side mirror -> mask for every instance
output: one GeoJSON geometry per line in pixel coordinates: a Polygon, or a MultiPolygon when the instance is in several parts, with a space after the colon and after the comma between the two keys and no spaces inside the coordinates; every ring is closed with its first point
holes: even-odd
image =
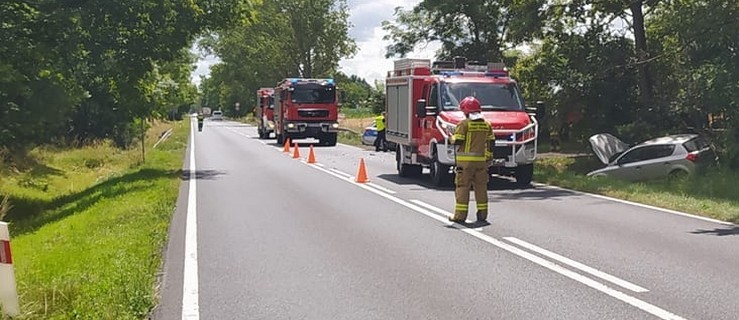
{"type": "Polygon", "coordinates": [[[423,118],[427,116],[426,105],[426,100],[424,99],[418,99],[416,103],[416,116],[420,118],[423,118]]]}

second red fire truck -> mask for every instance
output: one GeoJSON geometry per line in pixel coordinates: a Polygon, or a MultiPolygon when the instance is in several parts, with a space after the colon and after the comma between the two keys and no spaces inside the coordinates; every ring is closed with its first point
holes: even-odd
{"type": "Polygon", "coordinates": [[[475,96],[481,103],[484,117],[492,126],[496,139],[490,173],[513,176],[519,185],[527,185],[531,182],[537,151],[538,124],[534,110],[526,107],[516,82],[509,75],[502,62],[483,65],[469,63],[463,58],[455,58],[454,61],[439,61],[432,63],[425,59],[402,59],[394,62],[394,71],[389,72],[386,81],[386,139],[399,145],[396,154],[397,170],[401,176],[420,175],[424,167],[428,167],[434,184],[438,186],[449,185],[452,181],[456,147],[448,142],[456,127],[465,116],[459,109],[459,102],[467,96],[475,96]]]}
{"type": "Polygon", "coordinates": [[[281,81],[274,90],[275,102],[275,132],[278,144],[282,144],[288,139],[292,140],[310,138],[320,139],[320,145],[335,146],[337,142],[338,124],[338,98],[336,85],[333,79],[317,79],[292,78],[281,81]]]}

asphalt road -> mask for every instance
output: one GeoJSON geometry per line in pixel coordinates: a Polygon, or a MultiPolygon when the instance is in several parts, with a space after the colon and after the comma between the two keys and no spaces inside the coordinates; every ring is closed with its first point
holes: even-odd
{"type": "Polygon", "coordinates": [[[155,319],[738,319],[739,307],[739,227],[546,186],[518,189],[506,179],[498,179],[490,191],[490,225],[450,224],[445,218],[454,208],[454,191],[433,189],[426,178],[408,179],[397,177],[393,153],[377,153],[346,145],[314,148],[317,164],[307,164],[308,144],[301,144],[299,159],[294,159],[272,140],[258,140],[255,128],[232,122],[207,122],[203,132],[196,132],[185,160],[186,177],[171,227],[155,319]],[[360,159],[365,161],[370,183],[354,183],[360,159]]]}

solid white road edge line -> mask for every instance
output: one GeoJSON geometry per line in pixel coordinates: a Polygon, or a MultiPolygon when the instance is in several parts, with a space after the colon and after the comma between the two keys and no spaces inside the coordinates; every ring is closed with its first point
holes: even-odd
{"type": "Polygon", "coordinates": [[[649,292],[649,290],[616,277],[593,268],[555,253],[529,243],[514,237],[503,237],[503,239],[555,260],[587,273],[620,286],[626,289],[639,293],[649,292]]]}
{"type": "MultiPolygon", "coordinates": [[[[549,261],[508,244],[475,230],[464,227],[457,224],[452,224],[452,226],[470,235],[537,264],[590,287],[651,314],[665,320],[683,320],[683,318],[663,309],[609,287],[601,283],[558,265],[556,263],[549,261]]],[[[443,223],[449,224],[448,220],[437,215],[421,207],[409,202],[359,183],[328,170],[315,166],[311,167],[326,173],[395,202],[443,223]]]]}
{"type": "Polygon", "coordinates": [[[396,192],[394,191],[372,182],[370,182],[366,183],[370,186],[382,191],[389,194],[396,194],[396,192]]]}
{"type": "Polygon", "coordinates": [[[197,214],[196,210],[197,202],[196,162],[195,161],[195,126],[191,126],[190,149],[188,202],[186,216],[185,243],[184,254],[184,265],[182,307],[182,319],[199,320],[199,302],[197,246],[197,214]]]}
{"type": "Polygon", "coordinates": [[[739,226],[739,225],[724,221],[707,217],[700,216],[692,214],[669,209],[634,202],[626,200],[614,198],[597,194],[574,190],[550,185],[539,183],[532,183],[533,186],[562,190],[606,200],[617,202],[624,204],[640,207],[657,211],[676,215],[700,220],[713,223],[729,226],[739,226]]]}
{"type": "Polygon", "coordinates": [[[343,176],[347,178],[354,178],[349,174],[345,173],[339,170],[334,168],[330,168],[329,170],[331,170],[333,172],[343,176]]]}

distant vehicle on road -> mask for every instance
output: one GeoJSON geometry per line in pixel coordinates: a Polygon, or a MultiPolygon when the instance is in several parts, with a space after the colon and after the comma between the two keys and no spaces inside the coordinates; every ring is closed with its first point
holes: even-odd
{"type": "Polygon", "coordinates": [[[587,173],[590,177],[608,176],[629,181],[639,181],[666,178],[675,178],[699,172],[716,163],[717,157],[715,152],[710,146],[706,140],[696,134],[676,134],[652,139],[633,146],[630,146],[611,134],[604,133],[591,136],[589,140],[595,154],[607,167],[587,173]]]}
{"type": "Polygon", "coordinates": [[[223,120],[223,115],[222,111],[218,110],[215,111],[214,110],[211,116],[211,120],[219,121],[223,120]]]}

